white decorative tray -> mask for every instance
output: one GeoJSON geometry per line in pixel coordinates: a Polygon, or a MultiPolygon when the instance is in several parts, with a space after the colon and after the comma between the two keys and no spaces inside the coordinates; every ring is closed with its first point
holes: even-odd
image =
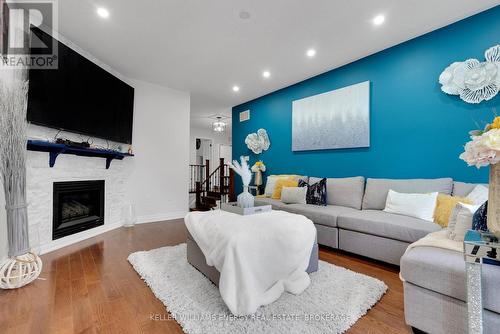
{"type": "Polygon", "coordinates": [[[246,208],[242,208],[238,206],[236,202],[231,202],[227,203],[222,203],[220,208],[222,210],[241,215],[250,215],[264,212],[268,212],[272,210],[272,206],[271,205],[263,204],[256,203],[254,207],[246,208]]]}

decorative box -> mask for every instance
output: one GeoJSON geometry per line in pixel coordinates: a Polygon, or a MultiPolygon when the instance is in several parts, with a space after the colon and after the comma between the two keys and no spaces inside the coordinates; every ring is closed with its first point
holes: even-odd
{"type": "Polygon", "coordinates": [[[267,204],[262,204],[256,203],[254,207],[246,208],[242,208],[238,206],[236,202],[231,202],[227,203],[222,203],[220,207],[220,209],[226,211],[237,214],[242,215],[250,215],[264,212],[268,212],[272,210],[272,206],[267,204]]]}

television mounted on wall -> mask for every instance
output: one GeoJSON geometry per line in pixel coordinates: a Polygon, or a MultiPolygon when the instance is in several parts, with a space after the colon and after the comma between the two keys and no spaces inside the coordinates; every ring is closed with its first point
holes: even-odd
{"type": "Polygon", "coordinates": [[[31,33],[43,41],[57,43],[58,51],[58,69],[29,69],[28,107],[27,116],[28,121],[34,124],[117,142],[131,144],[132,138],[134,95],[134,88],[64,44],[38,28],[32,26],[31,33]]]}

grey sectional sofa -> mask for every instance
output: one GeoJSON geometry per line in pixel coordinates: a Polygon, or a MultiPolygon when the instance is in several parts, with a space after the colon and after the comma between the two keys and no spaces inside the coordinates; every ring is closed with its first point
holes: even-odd
{"type": "MultiPolygon", "coordinates": [[[[404,280],[405,319],[408,325],[428,333],[457,334],[467,334],[466,282],[465,265],[463,254],[449,250],[431,247],[418,247],[411,250],[401,258],[401,275],[404,280]]],[[[498,289],[500,277],[500,267],[484,265],[482,274],[484,317],[483,325],[485,334],[500,333],[500,289],[498,289]]],[[[468,195],[476,185],[470,184],[455,182],[453,191],[454,195],[463,197],[468,195]]]]}
{"type": "MultiPolygon", "coordinates": [[[[327,179],[328,206],[320,206],[292,204],[288,205],[270,198],[260,198],[256,200],[271,204],[274,209],[283,210],[304,215],[314,222],[318,233],[317,243],[401,266],[401,275],[404,280],[405,319],[407,324],[423,332],[434,334],[467,334],[467,317],[465,264],[462,253],[433,247],[415,247],[405,254],[408,245],[430,233],[442,229],[439,225],[418,219],[384,212],[385,202],[389,189],[409,193],[437,192],[465,197],[473,190],[476,184],[456,182],[449,178],[437,179],[394,180],[386,179],[367,179],[366,186],[363,177],[327,179]]],[[[500,277],[500,267],[484,265],[483,271],[484,334],[500,333],[500,289],[498,289],[500,277]]],[[[314,183],[318,178],[311,178],[309,182],[314,183]]]]}
{"type": "MultiPolygon", "coordinates": [[[[436,192],[453,195],[455,186],[461,193],[476,186],[453,181],[451,178],[398,180],[392,179],[377,179],[369,178],[365,181],[364,177],[352,177],[350,178],[327,178],[327,206],[319,206],[303,204],[285,204],[278,200],[267,198],[257,198],[256,201],[271,204],[276,209],[304,215],[313,221],[318,231],[318,243],[393,264],[398,265],[408,245],[430,233],[442,229],[439,225],[415,218],[383,212],[388,191],[392,189],[399,192],[413,193],[436,192]]],[[[308,182],[313,183],[320,179],[311,177],[308,182]]]]}
{"type": "MultiPolygon", "coordinates": [[[[404,280],[404,291],[405,319],[407,324],[427,333],[446,334],[467,334],[466,282],[465,265],[463,254],[455,251],[431,247],[418,247],[412,249],[401,258],[401,275],[404,280]]],[[[483,319],[484,334],[500,333],[500,291],[499,287],[500,267],[489,265],[483,265],[482,281],[483,287],[483,304],[484,308],[483,319]]]]}

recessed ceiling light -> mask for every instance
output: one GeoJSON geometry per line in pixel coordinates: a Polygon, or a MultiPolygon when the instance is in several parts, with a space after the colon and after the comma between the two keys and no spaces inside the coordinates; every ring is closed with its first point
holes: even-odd
{"type": "Polygon", "coordinates": [[[271,74],[270,72],[266,70],[266,71],[263,72],[262,75],[264,78],[268,78],[272,75],[271,74]]]}
{"type": "Polygon", "coordinates": [[[100,17],[104,18],[108,18],[110,14],[109,13],[109,12],[106,8],[100,7],[97,9],[97,13],[100,17]]]}
{"type": "Polygon", "coordinates": [[[372,19],[373,24],[378,25],[379,25],[383,24],[385,20],[385,16],[383,15],[377,15],[377,16],[373,18],[373,21],[372,19]]]}
{"type": "Polygon", "coordinates": [[[314,49],[309,49],[308,51],[307,49],[306,55],[311,58],[315,56],[316,54],[316,50],[314,49]]]}
{"type": "Polygon", "coordinates": [[[240,90],[239,86],[236,86],[236,85],[232,87],[232,89],[234,92],[238,92],[240,90]]]}

